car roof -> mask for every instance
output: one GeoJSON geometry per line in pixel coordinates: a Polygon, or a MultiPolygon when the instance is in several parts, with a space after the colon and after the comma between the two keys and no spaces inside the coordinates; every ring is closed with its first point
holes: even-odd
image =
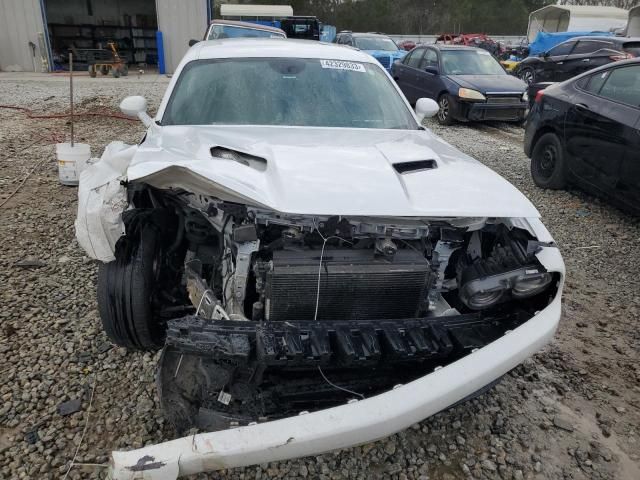
{"type": "Polygon", "coordinates": [[[370,32],[372,33],[362,32],[358,32],[356,33],[350,32],[351,35],[355,37],[376,37],[389,38],[388,35],[380,33],[370,32]]]}
{"type": "Polygon", "coordinates": [[[437,44],[429,44],[425,45],[419,45],[422,47],[428,46],[429,47],[433,47],[439,50],[480,50],[479,48],[470,46],[462,45],[437,44]]]}
{"type": "Polygon", "coordinates": [[[278,28],[270,26],[249,22],[238,21],[228,20],[220,20],[216,19],[210,21],[209,25],[217,24],[235,26],[273,32],[276,33],[282,34],[285,32],[278,28]]]}
{"type": "Polygon", "coordinates": [[[303,58],[328,59],[372,63],[376,61],[369,55],[356,49],[340,45],[308,40],[276,38],[267,39],[251,38],[225,38],[227,39],[210,40],[197,43],[186,53],[184,61],[203,59],[230,58],[303,58]]]}
{"type": "Polygon", "coordinates": [[[588,40],[603,41],[608,42],[617,41],[619,37],[608,36],[600,35],[595,35],[591,36],[587,35],[588,36],[578,36],[570,38],[560,43],[563,43],[588,40]]]}
{"type": "Polygon", "coordinates": [[[610,42],[622,44],[632,42],[640,42],[640,37],[626,37],[610,36],[596,35],[590,36],[585,36],[572,37],[560,43],[565,43],[577,41],[586,41],[584,40],[601,41],[610,42]]]}

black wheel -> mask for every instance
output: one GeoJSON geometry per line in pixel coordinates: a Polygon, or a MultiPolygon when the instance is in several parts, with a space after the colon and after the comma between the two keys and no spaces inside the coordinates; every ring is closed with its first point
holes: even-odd
{"type": "Polygon", "coordinates": [[[88,71],[91,78],[95,78],[97,75],[96,71],[95,66],[92,65],[88,67],[88,71]]]}
{"type": "Polygon", "coordinates": [[[115,261],[100,266],[98,273],[98,308],[105,332],[114,343],[127,348],[141,350],[159,349],[164,343],[167,319],[183,316],[191,310],[188,294],[182,282],[186,246],[183,236],[184,230],[183,217],[177,215],[170,209],[141,209],[128,210],[123,216],[127,234],[120,238],[116,244],[115,261]]]}
{"type": "Polygon", "coordinates": [[[109,68],[106,66],[102,66],[100,69],[101,74],[104,76],[108,74],[109,72],[109,68]]]}
{"type": "Polygon", "coordinates": [[[454,121],[453,115],[454,101],[451,96],[447,94],[442,94],[438,100],[439,110],[437,114],[437,118],[438,122],[442,125],[452,125],[454,121]]]}
{"type": "Polygon", "coordinates": [[[533,149],[531,160],[531,171],[532,177],[536,185],[542,188],[549,189],[561,189],[565,187],[566,183],[564,149],[560,140],[554,133],[546,133],[539,138],[533,149]]]}
{"type": "Polygon", "coordinates": [[[139,243],[135,252],[130,258],[101,265],[98,272],[98,307],[104,331],[115,344],[131,349],[144,350],[157,349],[162,346],[165,334],[165,325],[158,321],[154,313],[153,303],[154,291],[159,274],[160,257],[162,253],[158,232],[152,227],[145,227],[141,233],[139,243]]]}
{"type": "Polygon", "coordinates": [[[536,76],[535,71],[533,68],[529,67],[523,67],[523,68],[519,70],[518,75],[519,78],[524,81],[527,85],[531,85],[535,83],[536,81],[536,76]]]}

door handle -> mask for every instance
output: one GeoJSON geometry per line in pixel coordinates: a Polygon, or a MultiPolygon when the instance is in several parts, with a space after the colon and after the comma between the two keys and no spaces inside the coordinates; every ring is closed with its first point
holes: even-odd
{"type": "Polygon", "coordinates": [[[557,65],[560,65],[565,64],[563,63],[565,62],[561,61],[557,63],[559,64],[557,65]]]}
{"type": "Polygon", "coordinates": [[[587,63],[590,62],[590,59],[588,58],[584,58],[586,59],[582,59],[582,63],[583,62],[587,63]]]}
{"type": "Polygon", "coordinates": [[[586,111],[590,111],[590,109],[587,105],[582,103],[579,103],[575,105],[575,108],[579,111],[585,112],[586,111]]]}

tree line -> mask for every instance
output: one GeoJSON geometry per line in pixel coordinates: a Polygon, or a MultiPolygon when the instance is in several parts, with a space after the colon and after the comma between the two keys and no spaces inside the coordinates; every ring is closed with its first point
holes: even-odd
{"type": "Polygon", "coordinates": [[[396,34],[432,34],[448,32],[481,32],[496,35],[519,35],[526,32],[529,12],[545,6],[558,3],[580,5],[604,5],[615,6],[627,9],[640,4],[640,0],[562,0],[558,2],[554,0],[247,0],[239,3],[260,4],[291,4],[296,15],[314,15],[327,24],[335,25],[338,30],[375,31],[396,34]]]}

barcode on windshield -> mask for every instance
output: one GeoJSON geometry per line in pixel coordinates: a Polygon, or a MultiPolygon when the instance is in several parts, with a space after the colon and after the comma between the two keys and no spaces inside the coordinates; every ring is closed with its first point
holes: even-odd
{"type": "Polygon", "coordinates": [[[332,60],[320,60],[322,68],[329,69],[345,70],[365,73],[366,71],[364,65],[360,63],[344,61],[332,60]]]}

